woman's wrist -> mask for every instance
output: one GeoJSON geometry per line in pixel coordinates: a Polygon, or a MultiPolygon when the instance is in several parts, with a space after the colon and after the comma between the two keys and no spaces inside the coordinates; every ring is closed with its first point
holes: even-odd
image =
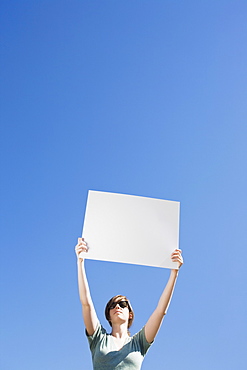
{"type": "Polygon", "coordinates": [[[179,269],[171,269],[171,275],[175,276],[176,277],[177,277],[179,273],[179,269]]]}
{"type": "Polygon", "coordinates": [[[85,260],[81,258],[77,258],[77,263],[78,265],[82,265],[84,261],[85,260]]]}

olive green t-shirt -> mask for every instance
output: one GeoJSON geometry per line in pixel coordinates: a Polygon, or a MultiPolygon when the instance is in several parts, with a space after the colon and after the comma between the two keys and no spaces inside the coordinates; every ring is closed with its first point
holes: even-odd
{"type": "Polygon", "coordinates": [[[93,370],[105,370],[122,369],[137,370],[141,369],[141,365],[145,355],[151,344],[147,342],[145,335],[144,327],[136,334],[133,336],[128,338],[126,342],[123,347],[119,350],[116,349],[114,338],[112,335],[106,333],[106,331],[99,322],[94,333],[91,337],[87,335],[89,343],[92,356],[93,366],[93,370]]]}

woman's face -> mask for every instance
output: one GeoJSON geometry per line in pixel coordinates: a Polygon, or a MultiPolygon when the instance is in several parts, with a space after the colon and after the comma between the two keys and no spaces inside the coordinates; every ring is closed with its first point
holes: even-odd
{"type": "Polygon", "coordinates": [[[128,321],[130,317],[131,313],[129,310],[129,306],[127,301],[123,298],[113,302],[111,306],[109,311],[111,323],[119,323],[128,322],[128,321]]]}

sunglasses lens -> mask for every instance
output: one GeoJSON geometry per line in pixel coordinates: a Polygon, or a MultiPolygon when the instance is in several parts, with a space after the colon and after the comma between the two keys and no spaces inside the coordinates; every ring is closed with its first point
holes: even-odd
{"type": "Polygon", "coordinates": [[[110,309],[114,309],[115,308],[117,304],[122,308],[128,307],[128,302],[126,301],[121,301],[119,302],[113,302],[110,307],[110,309]]]}
{"type": "Polygon", "coordinates": [[[119,304],[120,307],[123,308],[128,307],[128,303],[125,301],[120,301],[119,304]]]}

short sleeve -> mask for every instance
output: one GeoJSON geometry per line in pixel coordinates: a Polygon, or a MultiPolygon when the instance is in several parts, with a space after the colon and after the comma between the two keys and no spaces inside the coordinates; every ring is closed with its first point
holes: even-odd
{"type": "Polygon", "coordinates": [[[104,328],[102,326],[99,321],[98,321],[95,332],[90,337],[87,332],[86,330],[86,336],[87,336],[91,351],[94,352],[94,350],[98,342],[101,338],[106,332],[104,328]]]}
{"type": "Polygon", "coordinates": [[[136,334],[135,334],[133,338],[139,342],[141,353],[144,356],[150,347],[153,342],[149,343],[146,338],[145,333],[145,326],[136,334]]]}

